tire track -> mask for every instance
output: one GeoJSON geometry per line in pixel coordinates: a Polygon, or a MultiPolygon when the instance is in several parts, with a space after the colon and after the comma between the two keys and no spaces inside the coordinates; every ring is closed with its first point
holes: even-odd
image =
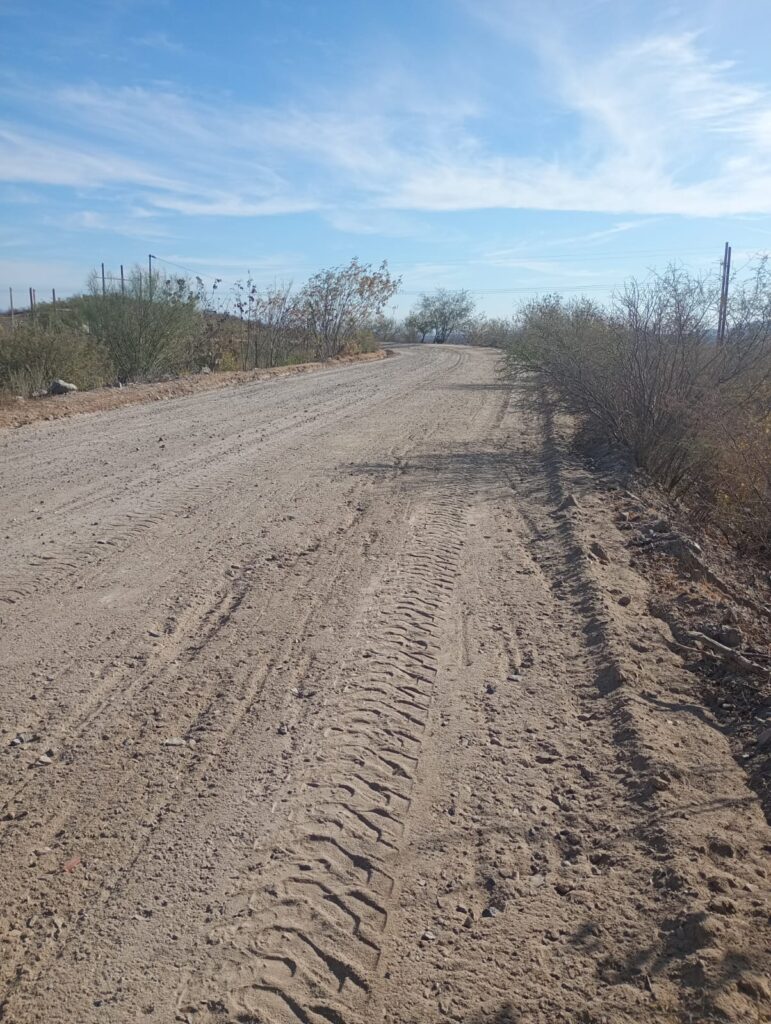
{"type": "Polygon", "coordinates": [[[215,958],[206,979],[190,980],[180,1010],[208,1014],[210,1020],[258,1021],[273,1024],[349,1024],[361,1020],[378,970],[409,817],[413,790],[419,772],[421,748],[436,685],[443,627],[458,571],[466,518],[458,501],[446,500],[412,513],[403,552],[383,583],[375,621],[362,622],[364,644],[348,658],[342,684],[320,717],[307,771],[294,784],[302,796],[292,799],[292,812],[274,828],[280,838],[257,848],[258,864],[240,883],[231,901],[232,913],[206,937],[215,958]]]}
{"type": "MultiPolygon", "coordinates": [[[[157,753],[158,738],[140,731],[136,751],[142,756],[127,762],[120,792],[104,791],[77,815],[77,830],[95,837],[99,829],[89,829],[89,822],[105,821],[134,793],[134,805],[144,808],[144,827],[130,842],[123,844],[120,864],[112,865],[110,882],[87,909],[83,894],[70,898],[69,920],[82,920],[85,913],[102,910],[118,899],[169,813],[180,814],[180,802],[196,802],[200,782],[218,761],[219,752],[259,711],[260,698],[272,674],[292,656],[294,671],[301,679],[308,667],[306,655],[297,656],[297,639],[288,635],[275,647],[263,666],[250,666],[227,697],[216,678],[211,682],[209,673],[192,674],[185,693],[184,721],[169,730],[198,739],[172,784],[155,793],[152,780],[163,760],[157,753]],[[200,742],[210,732],[216,732],[216,743],[200,742]]],[[[132,681],[128,676],[112,680],[112,687],[90,703],[76,724],[67,746],[74,749],[94,723],[139,703],[145,692],[172,690],[172,674],[183,675],[200,662],[209,663],[216,640],[235,618],[244,600],[254,589],[253,567],[248,565],[228,590],[220,593],[197,614],[187,616],[184,630],[158,664],[150,665],[132,681]],[[114,700],[115,686],[125,677],[126,685],[114,700]]],[[[68,946],[77,941],[77,929],[43,934],[27,948],[18,946],[13,957],[5,957],[0,974],[0,1020],[6,1020],[19,985],[31,986],[41,979],[54,957],[61,958],[68,946]]],[[[39,843],[57,847],[57,836],[69,833],[75,823],[72,808],[54,803],[49,815],[37,825],[39,843]]],[[[4,821],[5,829],[0,834],[0,851],[9,861],[21,856],[16,847],[25,842],[26,819],[4,821]]],[[[29,775],[4,805],[7,810],[20,795],[41,814],[47,780],[29,775]]],[[[325,590],[318,591],[297,624],[301,635],[316,613],[316,609],[334,589],[345,564],[341,560],[327,577],[325,590]]],[[[346,547],[348,536],[339,534],[332,545],[331,558],[346,547]]],[[[357,529],[362,517],[355,515],[348,529],[357,529]]],[[[84,860],[90,860],[87,843],[81,845],[84,860]]],[[[133,711],[132,719],[140,720],[144,716],[133,711]]]]}
{"type": "MultiPolygon", "coordinates": [[[[250,441],[246,431],[217,441],[207,448],[205,463],[197,447],[188,455],[176,456],[169,476],[160,483],[156,471],[137,477],[134,463],[124,474],[126,486],[131,492],[131,507],[119,515],[109,514],[100,519],[99,502],[113,501],[118,482],[112,473],[108,483],[47,511],[55,534],[60,533],[59,515],[88,514],[89,528],[98,527],[98,536],[57,545],[56,554],[20,552],[17,564],[6,562],[0,575],[0,604],[14,605],[74,578],[86,570],[102,566],[105,557],[124,553],[141,536],[205,503],[218,503],[231,473],[250,484],[259,473],[258,458],[265,456],[275,444],[286,448],[288,438],[298,433],[306,439],[310,431],[358,418],[361,405],[373,408],[391,401],[397,389],[403,402],[441,372],[435,368],[423,368],[422,380],[404,388],[397,377],[391,377],[373,403],[368,379],[334,382],[330,392],[303,405],[300,411],[288,412],[248,433],[259,435],[250,441]]],[[[25,520],[15,523],[16,532],[29,532],[29,522],[25,520]]],[[[34,542],[38,550],[52,540],[43,536],[34,542]]],[[[457,367],[463,356],[455,353],[449,369],[457,367]]]]}

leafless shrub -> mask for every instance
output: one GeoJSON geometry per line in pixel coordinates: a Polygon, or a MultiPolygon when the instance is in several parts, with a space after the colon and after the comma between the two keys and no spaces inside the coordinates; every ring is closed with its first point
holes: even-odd
{"type": "Polygon", "coordinates": [[[611,439],[629,448],[639,464],[675,496],[687,502],[699,518],[713,522],[734,537],[758,549],[769,545],[771,468],[771,292],[766,262],[761,262],[750,282],[733,285],[726,342],[719,346],[713,328],[718,292],[713,282],[673,267],[643,283],[630,282],[607,309],[585,299],[566,301],[555,295],[526,304],[520,311],[516,334],[509,348],[510,368],[536,368],[562,400],[611,439]]]}
{"type": "Polygon", "coordinates": [[[468,344],[481,347],[491,347],[506,348],[512,341],[515,331],[515,324],[513,319],[480,315],[470,319],[464,330],[465,339],[468,344]]]}

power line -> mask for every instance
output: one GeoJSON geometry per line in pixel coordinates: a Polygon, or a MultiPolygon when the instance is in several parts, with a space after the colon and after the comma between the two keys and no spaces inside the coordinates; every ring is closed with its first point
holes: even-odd
{"type": "Polygon", "coordinates": [[[153,255],[152,258],[156,261],[176,268],[184,271],[196,277],[207,278],[214,281],[222,279],[212,275],[203,273],[181,265],[169,260],[153,255]]]}

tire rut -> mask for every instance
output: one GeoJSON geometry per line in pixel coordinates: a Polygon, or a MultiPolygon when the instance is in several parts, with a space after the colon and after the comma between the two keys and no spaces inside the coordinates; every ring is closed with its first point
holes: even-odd
{"type": "Polygon", "coordinates": [[[443,627],[459,568],[466,516],[459,505],[449,500],[412,514],[404,550],[381,587],[378,612],[362,624],[363,646],[346,660],[341,686],[329,701],[315,731],[316,741],[302,779],[294,781],[292,809],[275,829],[281,838],[257,846],[257,861],[235,890],[228,917],[206,937],[214,953],[208,979],[191,979],[180,1005],[181,1013],[207,1013],[210,1020],[258,1021],[273,1024],[351,1024],[362,1019],[380,962],[420,761],[421,748],[438,676],[443,627]]]}

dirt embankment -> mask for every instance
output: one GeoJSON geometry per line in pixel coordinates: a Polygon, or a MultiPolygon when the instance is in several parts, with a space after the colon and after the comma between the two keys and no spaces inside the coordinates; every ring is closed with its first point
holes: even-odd
{"type": "Polygon", "coordinates": [[[42,420],[49,421],[83,413],[101,412],[138,403],[158,401],[217,389],[311,372],[356,362],[368,362],[385,358],[387,351],[339,357],[326,363],[312,362],[261,370],[224,372],[191,375],[158,382],[131,384],[118,388],[100,388],[90,391],[33,399],[9,399],[4,404],[0,403],[0,427],[18,427],[42,420]]]}
{"type": "Polygon", "coordinates": [[[769,1016],[768,828],[760,803],[668,625],[655,613],[656,589],[623,528],[622,489],[573,457],[559,422],[499,381],[493,352],[434,346],[402,350],[397,358],[13,431],[0,435],[4,559],[0,577],[0,900],[0,1019],[15,1024],[134,1024],[138,1020],[200,1024],[422,1024],[426,1022],[580,1024],[760,1022],[769,1016]]]}

